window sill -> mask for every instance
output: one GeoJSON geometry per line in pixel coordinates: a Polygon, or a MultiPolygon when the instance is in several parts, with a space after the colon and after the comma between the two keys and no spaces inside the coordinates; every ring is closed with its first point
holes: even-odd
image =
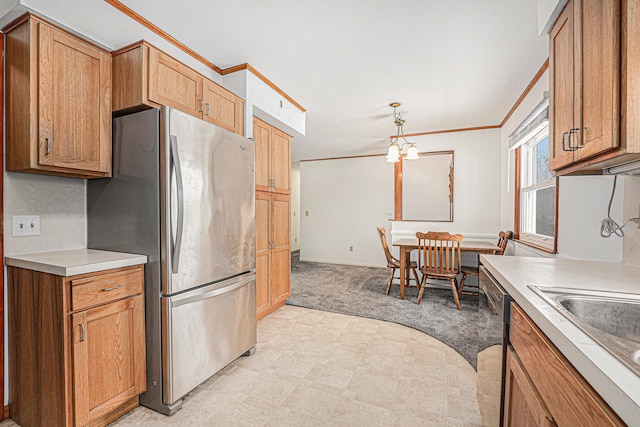
{"type": "Polygon", "coordinates": [[[517,242],[526,246],[528,246],[541,251],[551,254],[557,254],[557,250],[552,249],[523,240],[519,239],[513,239],[513,241],[517,242]]]}

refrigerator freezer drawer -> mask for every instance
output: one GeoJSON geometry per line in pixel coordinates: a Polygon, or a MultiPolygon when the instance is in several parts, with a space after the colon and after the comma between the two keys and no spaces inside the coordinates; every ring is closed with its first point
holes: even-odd
{"type": "Polygon", "coordinates": [[[255,272],[242,276],[176,296],[162,298],[163,323],[166,327],[163,336],[163,378],[163,402],[168,405],[179,399],[228,364],[256,345],[255,272]]]}

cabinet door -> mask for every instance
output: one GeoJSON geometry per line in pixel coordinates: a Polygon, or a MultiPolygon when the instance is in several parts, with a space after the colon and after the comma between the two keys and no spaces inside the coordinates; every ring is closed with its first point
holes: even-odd
{"type": "Polygon", "coordinates": [[[73,37],[40,23],[39,27],[38,48],[39,73],[38,90],[39,137],[38,146],[38,161],[40,165],[88,171],[109,173],[111,169],[111,58],[107,53],[73,37]]]}
{"type": "Polygon", "coordinates": [[[148,94],[149,100],[158,104],[170,106],[197,117],[202,117],[202,91],[203,79],[201,75],[167,55],[155,49],[149,48],[149,85],[148,94]]]}
{"type": "Polygon", "coordinates": [[[273,295],[272,296],[272,304],[276,304],[283,301],[290,296],[290,257],[291,259],[289,247],[280,247],[272,251],[271,258],[271,283],[273,295]]]}
{"type": "Polygon", "coordinates": [[[143,297],[140,295],[71,315],[71,325],[73,344],[74,404],[76,425],[83,425],[109,412],[127,400],[145,391],[145,345],[143,297]]]}
{"type": "Polygon", "coordinates": [[[269,193],[261,192],[256,192],[256,200],[255,204],[256,214],[256,251],[258,252],[271,249],[272,236],[271,233],[271,196],[269,193]]]}
{"type": "Polygon", "coordinates": [[[271,268],[272,304],[277,304],[290,296],[290,195],[272,194],[272,238],[274,242],[274,247],[272,251],[271,268]]]}
{"type": "Polygon", "coordinates": [[[582,0],[576,2],[575,20],[577,44],[581,48],[577,52],[576,64],[581,64],[576,73],[581,96],[581,118],[579,140],[575,142],[581,147],[575,151],[576,160],[585,159],[619,146],[620,64],[620,0],[582,0]]]}
{"type": "Polygon", "coordinates": [[[237,108],[239,105],[243,107],[243,102],[231,92],[204,78],[203,89],[203,100],[204,104],[203,119],[207,121],[239,134],[243,135],[243,108],[237,108]]]}
{"type": "Polygon", "coordinates": [[[255,143],[255,187],[257,191],[271,191],[271,184],[269,172],[270,166],[270,149],[271,127],[267,124],[258,119],[254,118],[253,123],[253,136],[255,143]]]}
{"type": "Polygon", "coordinates": [[[574,99],[576,94],[574,80],[575,67],[579,65],[575,63],[574,46],[574,0],[570,0],[553,27],[550,33],[549,62],[550,96],[550,151],[550,170],[556,170],[573,162],[573,151],[568,151],[568,133],[574,126],[574,99]]]}
{"type": "Polygon", "coordinates": [[[290,179],[291,155],[290,136],[276,129],[272,128],[271,145],[270,168],[270,175],[273,180],[272,185],[275,192],[290,194],[290,179]]]}
{"type": "Polygon", "coordinates": [[[290,247],[290,195],[273,194],[272,198],[272,218],[271,222],[272,226],[272,239],[274,243],[274,248],[290,247]]]}
{"type": "Polygon", "coordinates": [[[271,251],[262,251],[257,253],[256,260],[256,316],[258,319],[263,317],[271,306],[271,295],[270,291],[271,275],[271,251]]]}
{"type": "Polygon", "coordinates": [[[504,423],[505,427],[513,426],[516,427],[551,426],[555,425],[542,399],[525,372],[514,355],[513,351],[510,347],[507,352],[507,359],[505,385],[505,390],[504,423]]]}

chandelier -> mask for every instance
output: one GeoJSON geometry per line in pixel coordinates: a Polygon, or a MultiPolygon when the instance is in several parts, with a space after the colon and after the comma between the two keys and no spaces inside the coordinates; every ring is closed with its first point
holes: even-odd
{"type": "Polygon", "coordinates": [[[388,149],[388,153],[386,157],[387,161],[394,163],[399,161],[402,156],[409,160],[419,159],[417,148],[414,143],[407,141],[404,135],[403,126],[405,121],[402,117],[400,113],[397,112],[396,108],[400,106],[401,102],[394,102],[389,105],[393,108],[394,123],[397,125],[397,135],[390,138],[390,143],[388,149]],[[402,137],[403,142],[399,141],[402,137]]]}

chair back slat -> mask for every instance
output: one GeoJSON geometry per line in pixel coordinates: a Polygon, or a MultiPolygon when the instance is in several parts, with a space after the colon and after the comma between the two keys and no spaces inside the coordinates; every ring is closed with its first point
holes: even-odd
{"type": "Polygon", "coordinates": [[[395,260],[395,259],[392,255],[388,246],[386,234],[386,230],[382,227],[378,227],[377,229],[379,236],[388,264],[392,264],[395,260]]]}
{"type": "Polygon", "coordinates": [[[463,234],[451,234],[447,232],[430,232],[424,233],[415,233],[418,239],[419,253],[419,258],[424,268],[439,274],[449,274],[458,273],[460,268],[460,243],[463,239],[463,234]]]}
{"type": "Polygon", "coordinates": [[[500,250],[495,252],[496,255],[503,255],[506,249],[507,244],[509,239],[511,239],[513,232],[508,230],[506,231],[502,231],[499,233],[499,237],[497,245],[498,246],[500,247],[500,250]]]}

